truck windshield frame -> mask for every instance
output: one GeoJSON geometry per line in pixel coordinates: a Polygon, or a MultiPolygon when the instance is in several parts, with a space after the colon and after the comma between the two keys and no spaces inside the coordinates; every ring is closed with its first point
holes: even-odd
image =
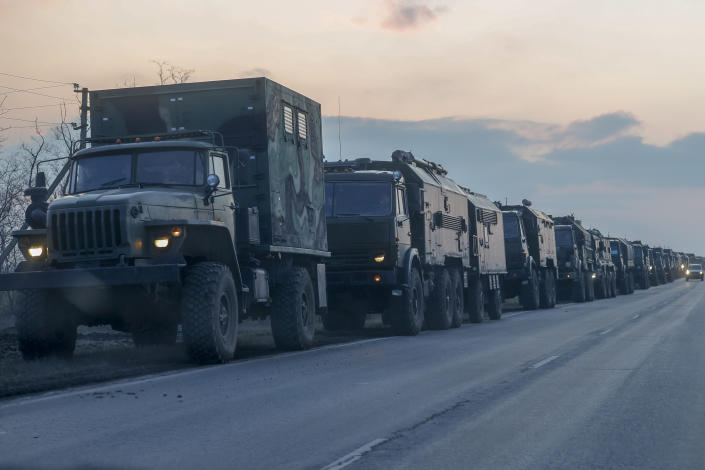
{"type": "Polygon", "coordinates": [[[564,229],[556,229],[555,232],[556,246],[563,248],[571,248],[575,245],[575,241],[573,238],[573,233],[570,228],[564,229]]]}
{"type": "Polygon", "coordinates": [[[504,239],[517,239],[522,238],[518,216],[515,214],[503,214],[503,219],[504,239]]]}
{"type": "Polygon", "coordinates": [[[146,185],[185,186],[200,187],[204,186],[208,165],[207,155],[204,151],[186,148],[154,149],[137,150],[130,152],[119,150],[105,152],[78,158],[74,161],[71,171],[70,194],[78,194],[92,191],[117,188],[129,185],[146,185]]]}
{"type": "Polygon", "coordinates": [[[390,182],[366,181],[337,181],[326,183],[326,217],[349,217],[353,216],[370,217],[384,217],[393,215],[395,196],[393,192],[395,186],[390,182]]]}

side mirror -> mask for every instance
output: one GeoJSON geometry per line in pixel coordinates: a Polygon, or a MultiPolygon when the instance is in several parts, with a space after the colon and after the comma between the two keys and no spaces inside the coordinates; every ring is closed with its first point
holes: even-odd
{"type": "Polygon", "coordinates": [[[207,186],[204,197],[203,201],[205,205],[208,205],[212,193],[216,191],[217,188],[220,183],[219,177],[215,174],[209,174],[207,177],[207,186]]]}

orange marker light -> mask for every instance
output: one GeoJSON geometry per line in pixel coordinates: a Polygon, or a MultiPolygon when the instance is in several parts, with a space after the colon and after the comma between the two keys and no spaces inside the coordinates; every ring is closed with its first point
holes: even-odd
{"type": "Polygon", "coordinates": [[[373,278],[375,282],[381,282],[381,275],[377,274],[375,274],[373,278]]]}
{"type": "Polygon", "coordinates": [[[135,140],[135,142],[141,142],[141,138],[139,137],[138,136],[135,140]]]}
{"type": "Polygon", "coordinates": [[[172,236],[176,238],[180,237],[182,233],[182,229],[179,227],[174,227],[171,231],[172,236]]]}

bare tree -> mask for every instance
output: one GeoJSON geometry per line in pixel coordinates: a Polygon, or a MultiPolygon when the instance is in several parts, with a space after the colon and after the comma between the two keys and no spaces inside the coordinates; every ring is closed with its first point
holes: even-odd
{"type": "Polygon", "coordinates": [[[188,82],[195,71],[194,69],[186,69],[182,67],[174,65],[167,61],[155,60],[149,61],[157,66],[157,75],[159,79],[159,85],[163,85],[171,83],[176,84],[188,82]]]}

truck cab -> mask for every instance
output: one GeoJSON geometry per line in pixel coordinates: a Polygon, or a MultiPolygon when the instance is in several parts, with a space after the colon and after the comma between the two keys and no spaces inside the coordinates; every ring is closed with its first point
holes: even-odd
{"type": "Polygon", "coordinates": [[[632,246],[625,240],[617,238],[610,238],[609,240],[612,259],[616,268],[618,292],[623,295],[634,293],[634,260],[632,246]]]}

